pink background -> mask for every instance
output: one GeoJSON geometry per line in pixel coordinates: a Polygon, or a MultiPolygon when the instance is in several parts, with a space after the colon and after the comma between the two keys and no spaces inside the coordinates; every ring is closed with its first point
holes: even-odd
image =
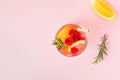
{"type": "Polygon", "coordinates": [[[120,37],[119,39],[120,31],[120,0],[105,0],[109,3],[110,3],[115,10],[117,15],[117,19],[112,21],[105,20],[95,14],[91,7],[91,0],[0,0],[0,80],[120,80],[120,37]],[[85,28],[87,28],[91,30],[87,35],[88,39],[88,45],[84,52],[80,55],[76,57],[66,57],[62,55],[56,50],[55,46],[51,45],[53,39],[54,39],[55,35],[59,28],[64,25],[69,23],[72,23],[85,26],[85,28]],[[91,64],[93,63],[94,58],[98,53],[97,44],[99,44],[100,40],[104,33],[105,33],[109,36],[109,40],[110,44],[108,46],[109,51],[108,52],[108,56],[105,56],[103,61],[96,65],[91,64]]]}

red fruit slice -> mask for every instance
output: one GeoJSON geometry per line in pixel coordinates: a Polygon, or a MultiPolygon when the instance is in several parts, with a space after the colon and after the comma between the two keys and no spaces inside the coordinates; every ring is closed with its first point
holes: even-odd
{"type": "Polygon", "coordinates": [[[71,53],[76,54],[78,52],[78,48],[74,47],[72,48],[71,49],[71,53]]]}
{"type": "Polygon", "coordinates": [[[69,45],[73,45],[72,44],[74,41],[72,37],[67,38],[65,40],[65,44],[69,45]]]}

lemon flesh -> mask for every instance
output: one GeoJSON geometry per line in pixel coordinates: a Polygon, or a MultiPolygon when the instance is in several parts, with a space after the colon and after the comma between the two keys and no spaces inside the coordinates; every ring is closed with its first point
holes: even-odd
{"type": "Polygon", "coordinates": [[[97,14],[105,19],[112,20],[116,18],[115,12],[114,11],[110,5],[106,2],[104,1],[106,0],[92,0],[92,7],[93,9],[97,14]]]}

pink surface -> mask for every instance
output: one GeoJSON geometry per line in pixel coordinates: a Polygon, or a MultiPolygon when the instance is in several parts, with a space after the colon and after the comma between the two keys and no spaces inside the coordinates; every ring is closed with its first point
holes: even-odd
{"type": "Polygon", "coordinates": [[[0,80],[120,80],[120,61],[119,63],[120,55],[120,40],[119,36],[120,32],[120,0],[105,0],[110,3],[115,10],[117,15],[117,19],[113,21],[111,21],[105,20],[96,15],[91,8],[91,0],[0,0],[0,80]],[[54,37],[59,28],[64,25],[69,23],[72,23],[85,26],[85,28],[89,28],[91,30],[88,34],[87,32],[88,40],[88,45],[84,52],[80,55],[76,57],[66,57],[60,54],[55,48],[56,47],[51,45],[51,44],[54,37]],[[108,55],[102,62],[97,65],[92,64],[94,57],[98,54],[98,50],[96,45],[100,43],[100,39],[105,32],[109,37],[109,43],[110,41],[108,55]]]}

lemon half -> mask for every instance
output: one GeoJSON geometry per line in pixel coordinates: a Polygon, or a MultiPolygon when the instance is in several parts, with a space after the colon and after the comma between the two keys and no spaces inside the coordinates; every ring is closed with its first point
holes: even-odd
{"type": "Polygon", "coordinates": [[[100,16],[106,19],[111,20],[115,19],[116,17],[115,13],[111,6],[106,2],[104,1],[106,0],[92,0],[92,7],[95,12],[100,16]]]}

